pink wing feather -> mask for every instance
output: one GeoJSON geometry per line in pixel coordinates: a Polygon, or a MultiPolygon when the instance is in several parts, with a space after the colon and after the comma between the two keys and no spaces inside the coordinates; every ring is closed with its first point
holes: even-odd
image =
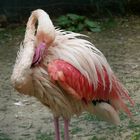
{"type": "Polygon", "coordinates": [[[120,109],[122,108],[127,114],[131,115],[130,111],[129,110],[121,98],[122,97],[124,97],[128,99],[131,103],[133,106],[133,103],[131,99],[129,97],[127,91],[123,89],[122,85],[118,82],[116,77],[113,74],[112,83],[112,88],[110,91],[110,85],[109,78],[108,76],[105,68],[103,69],[104,77],[104,78],[106,82],[105,88],[101,77],[101,76],[98,70],[96,69],[97,70],[98,80],[98,87],[95,89],[92,83],[89,83],[87,78],[83,75],[82,75],[80,71],[78,70],[73,66],[67,62],[63,60],[58,59],[53,61],[48,65],[48,72],[50,76],[53,81],[57,81],[63,89],[64,89],[69,92],[68,93],[73,95],[76,98],[85,101],[86,103],[90,101],[97,100],[111,101],[111,103],[116,109],[120,109]]]}

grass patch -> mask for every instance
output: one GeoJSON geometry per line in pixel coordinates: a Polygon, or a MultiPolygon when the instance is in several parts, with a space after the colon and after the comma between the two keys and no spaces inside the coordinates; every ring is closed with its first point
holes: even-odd
{"type": "Polygon", "coordinates": [[[0,132],[0,140],[13,140],[10,138],[8,138],[10,137],[6,134],[0,132]]]}
{"type": "Polygon", "coordinates": [[[104,137],[99,138],[95,136],[94,136],[89,140],[106,140],[106,138],[104,137]]]}
{"type": "Polygon", "coordinates": [[[22,26],[19,26],[13,29],[14,28],[5,28],[2,30],[0,30],[0,40],[2,40],[6,41],[10,40],[14,37],[21,35],[23,36],[25,32],[25,27],[21,25],[22,26]]]}
{"type": "Polygon", "coordinates": [[[119,115],[121,121],[126,119],[126,114],[125,114],[121,112],[119,115]]]}
{"type": "Polygon", "coordinates": [[[51,133],[48,134],[45,132],[38,131],[36,135],[36,140],[53,140],[54,138],[53,134],[51,133]]]}
{"type": "Polygon", "coordinates": [[[77,133],[82,131],[82,128],[76,127],[71,130],[71,134],[77,134],[77,133]]]}
{"type": "Polygon", "coordinates": [[[135,123],[134,121],[130,120],[128,126],[128,128],[132,130],[136,130],[136,129],[140,128],[140,124],[135,123]]]}
{"type": "Polygon", "coordinates": [[[85,114],[84,119],[88,121],[96,121],[96,117],[94,115],[90,114],[85,114]]]}
{"type": "Polygon", "coordinates": [[[64,138],[64,128],[61,127],[61,137],[64,138]]]}
{"type": "Polygon", "coordinates": [[[88,113],[84,115],[84,120],[91,121],[101,121],[101,119],[100,119],[94,115],[89,113],[88,113]]]}
{"type": "Polygon", "coordinates": [[[131,140],[140,140],[140,128],[138,132],[134,132],[131,137],[131,140]]]}

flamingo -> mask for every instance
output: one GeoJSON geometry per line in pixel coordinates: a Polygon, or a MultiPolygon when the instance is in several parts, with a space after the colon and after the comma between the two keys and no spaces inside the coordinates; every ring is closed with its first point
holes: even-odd
{"type": "Polygon", "coordinates": [[[43,9],[34,10],[28,20],[24,39],[20,46],[20,51],[19,49],[11,78],[12,86],[20,93],[27,95],[33,96],[39,99],[39,101],[49,108],[52,112],[54,117],[55,140],[60,140],[59,119],[61,116],[64,120],[64,140],[69,140],[69,128],[70,118],[74,115],[79,115],[83,112],[86,111],[102,118],[107,121],[117,125],[120,124],[119,111],[121,110],[131,116],[131,113],[124,101],[124,99],[129,101],[134,106],[134,102],[130,98],[126,89],[119,81],[113,72],[108,63],[105,57],[92,43],[85,39],[83,39],[87,37],[81,34],[63,30],[55,28],[49,16],[43,9]],[[35,25],[38,20],[37,30],[35,25]]]}

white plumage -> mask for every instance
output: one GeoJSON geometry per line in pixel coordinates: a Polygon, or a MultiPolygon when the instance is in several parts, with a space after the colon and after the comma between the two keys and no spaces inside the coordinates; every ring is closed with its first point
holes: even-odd
{"type": "Polygon", "coordinates": [[[54,116],[55,120],[56,136],[56,140],[60,140],[59,128],[58,121],[58,117],[64,117],[65,131],[65,140],[69,140],[68,131],[68,121],[74,114],[79,115],[84,111],[87,111],[101,117],[110,122],[117,124],[120,122],[118,114],[118,110],[122,109],[129,114],[130,114],[129,110],[125,105],[121,97],[126,97],[133,104],[128,95],[124,87],[120,84],[115,76],[112,71],[104,56],[93,44],[86,40],[81,38],[79,38],[85,36],[77,33],[62,31],[64,30],[55,29],[47,13],[42,10],[38,9],[39,10],[33,11],[28,21],[25,36],[23,43],[20,48],[13,71],[11,78],[12,83],[16,90],[23,94],[27,94],[31,96],[34,96],[39,99],[42,103],[50,108],[54,116]],[[66,74],[71,73],[73,69],[79,77],[71,77],[66,76],[66,74]],[[45,51],[42,53],[40,49],[37,53],[37,49],[41,43],[42,47],[46,47],[45,51]],[[33,65],[34,55],[39,56],[37,60],[38,61],[36,65],[33,65]],[[55,65],[56,60],[60,63],[61,71],[59,71],[59,67],[55,65]],[[38,19],[38,25],[36,35],[35,32],[35,24],[38,19]],[[85,86],[80,86],[79,78],[85,83],[85,86]],[[79,87],[76,87],[73,82],[77,82],[79,87]],[[96,91],[101,91],[104,93],[96,93],[96,91]],[[61,81],[63,78],[68,80],[64,81],[61,81]],[[97,102],[95,106],[92,101],[97,102]],[[77,89],[75,88],[79,88],[79,92],[77,89]],[[65,70],[65,65],[67,67],[65,70]],[[56,72],[53,71],[56,69],[56,72]]]}

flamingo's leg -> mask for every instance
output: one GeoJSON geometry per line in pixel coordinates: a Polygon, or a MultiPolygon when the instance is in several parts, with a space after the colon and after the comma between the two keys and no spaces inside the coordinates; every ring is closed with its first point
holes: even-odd
{"type": "Polygon", "coordinates": [[[69,140],[69,119],[65,119],[64,117],[64,140],[69,140]]]}
{"type": "Polygon", "coordinates": [[[60,140],[60,136],[59,125],[59,117],[54,117],[54,121],[55,131],[55,140],[60,140]]]}

